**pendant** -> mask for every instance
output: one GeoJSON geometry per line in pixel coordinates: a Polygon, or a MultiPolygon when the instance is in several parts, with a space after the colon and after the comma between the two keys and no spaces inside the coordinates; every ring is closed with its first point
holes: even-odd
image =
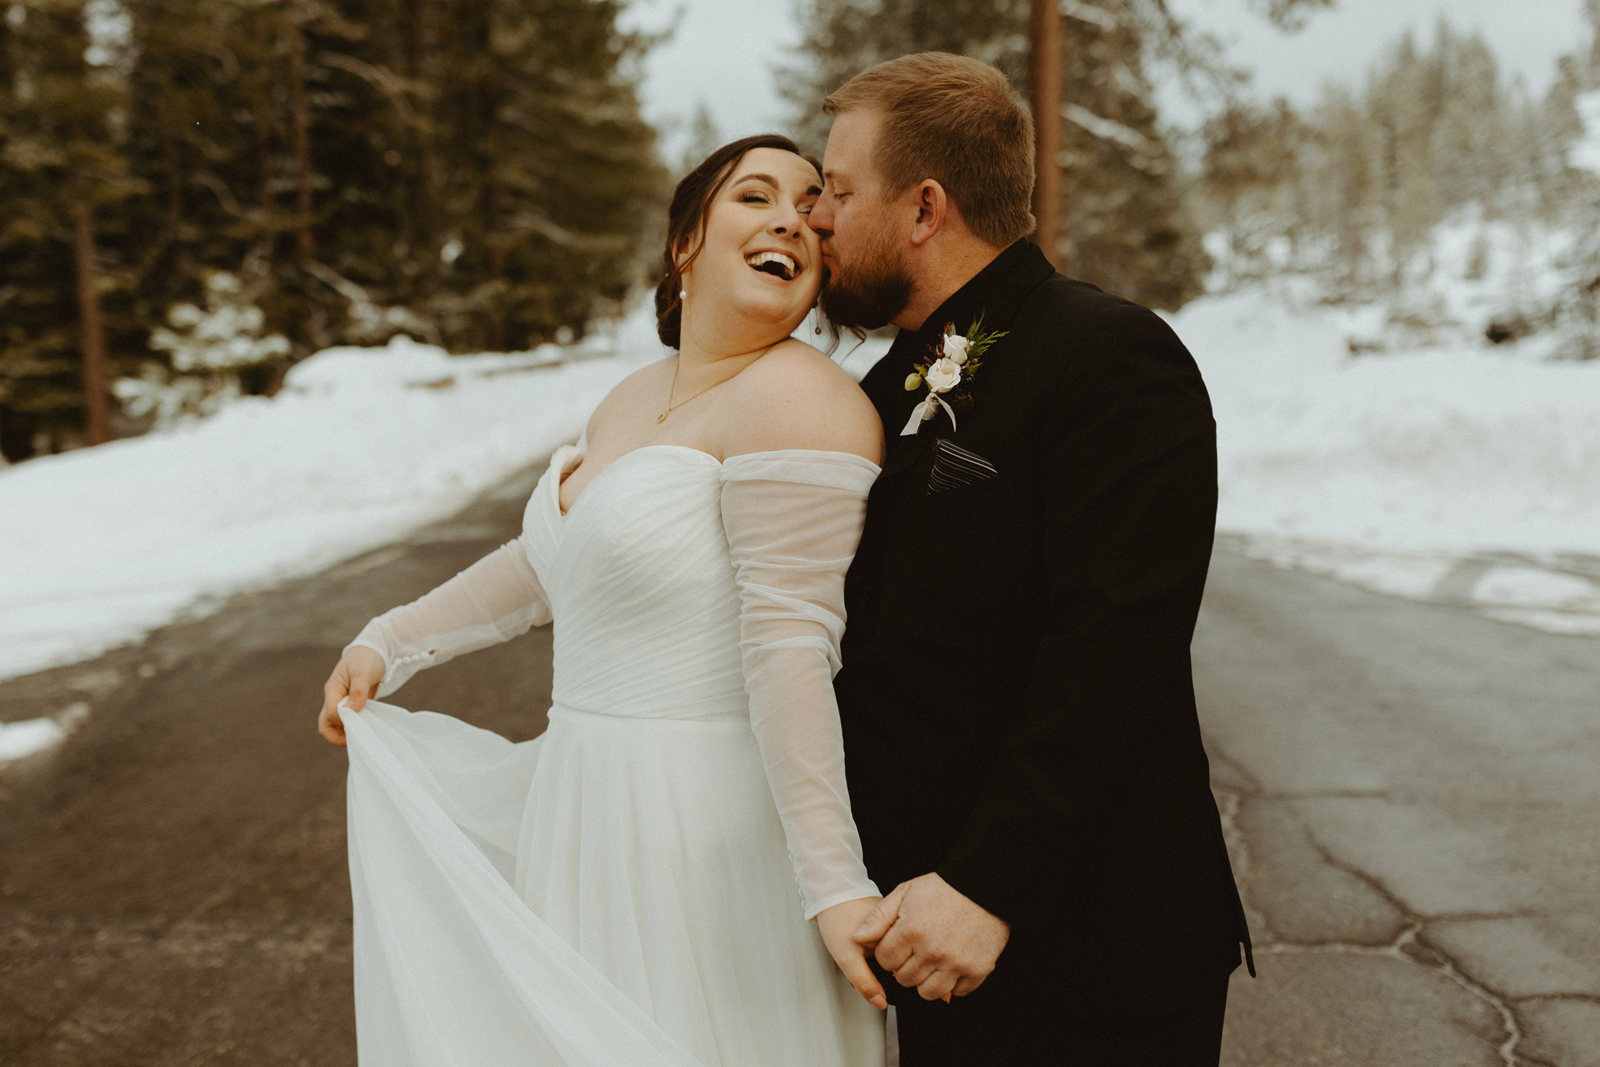
{"type": "Polygon", "coordinates": [[[658,417],[657,424],[664,423],[664,422],[670,413],[670,408],[669,411],[664,412],[658,417]]]}

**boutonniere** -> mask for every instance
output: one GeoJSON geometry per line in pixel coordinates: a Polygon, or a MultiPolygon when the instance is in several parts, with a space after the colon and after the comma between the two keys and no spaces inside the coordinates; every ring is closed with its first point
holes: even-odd
{"type": "Polygon", "coordinates": [[[996,341],[1006,335],[1007,331],[982,331],[982,312],[964,333],[956,333],[954,323],[946,323],[939,345],[929,345],[929,354],[916,364],[904,382],[906,391],[913,392],[926,385],[929,394],[914,408],[900,436],[917,435],[922,423],[933,418],[941,408],[949,415],[953,431],[956,427],[956,412],[970,410],[975,403],[970,386],[971,380],[982,365],[982,355],[996,341]]]}

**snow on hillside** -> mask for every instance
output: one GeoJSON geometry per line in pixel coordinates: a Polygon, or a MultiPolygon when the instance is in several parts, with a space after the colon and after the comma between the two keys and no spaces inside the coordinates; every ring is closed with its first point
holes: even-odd
{"type": "Polygon", "coordinates": [[[577,436],[596,403],[623,375],[662,352],[646,322],[633,317],[616,330],[568,350],[550,346],[526,354],[453,356],[402,337],[379,349],[330,349],[295,366],[277,397],[240,399],[210,418],[170,431],[42,458],[0,471],[0,638],[0,679],[93,656],[240,590],[305,573],[404,537],[420,525],[451,515],[477,495],[577,436]]]}
{"type": "Polygon", "coordinates": [[[1512,345],[1492,349],[1462,341],[1441,347],[1352,355],[1349,340],[1372,334],[1374,309],[1323,307],[1289,284],[1202,298],[1171,318],[1175,328],[1196,355],[1211,391],[1219,427],[1220,531],[1238,536],[1248,552],[1284,565],[1305,567],[1389,593],[1472,605],[1488,615],[1559,632],[1600,633],[1600,363],[1535,361],[1512,345]]]}

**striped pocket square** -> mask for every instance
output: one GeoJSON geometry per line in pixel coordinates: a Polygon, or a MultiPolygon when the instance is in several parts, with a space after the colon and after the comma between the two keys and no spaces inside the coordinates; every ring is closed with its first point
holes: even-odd
{"type": "Polygon", "coordinates": [[[998,472],[994,464],[979,454],[959,446],[943,438],[938,438],[934,445],[934,461],[927,485],[927,493],[932,494],[951,490],[993,479],[998,472]]]}

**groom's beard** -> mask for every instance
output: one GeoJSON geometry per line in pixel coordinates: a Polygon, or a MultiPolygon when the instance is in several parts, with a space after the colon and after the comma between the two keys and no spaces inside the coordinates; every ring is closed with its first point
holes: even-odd
{"type": "Polygon", "coordinates": [[[885,233],[874,233],[858,262],[847,266],[838,258],[831,264],[829,275],[820,296],[821,311],[840,328],[872,330],[883,327],[906,307],[913,289],[913,280],[900,249],[894,246],[885,233]]]}

